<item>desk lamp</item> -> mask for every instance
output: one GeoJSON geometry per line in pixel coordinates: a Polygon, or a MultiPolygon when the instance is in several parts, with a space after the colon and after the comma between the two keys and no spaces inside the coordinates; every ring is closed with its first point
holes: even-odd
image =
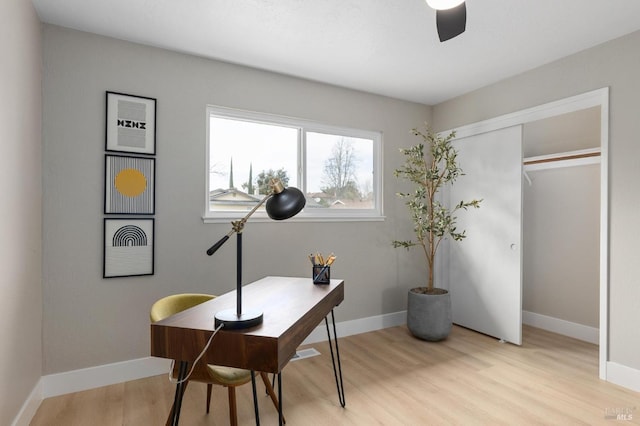
{"type": "Polygon", "coordinates": [[[263,321],[263,312],[254,310],[242,312],[242,233],[246,222],[255,211],[266,202],[266,211],[269,217],[274,220],[286,220],[298,214],[303,208],[306,202],[304,195],[300,190],[294,187],[285,188],[280,179],[272,179],[270,183],[272,192],[267,195],[241,220],[231,222],[232,230],[206,251],[209,257],[218,250],[235,232],[237,236],[237,271],[236,275],[237,281],[236,286],[237,298],[235,311],[231,309],[218,312],[215,316],[215,327],[224,324],[224,329],[242,329],[260,325],[263,321]]]}

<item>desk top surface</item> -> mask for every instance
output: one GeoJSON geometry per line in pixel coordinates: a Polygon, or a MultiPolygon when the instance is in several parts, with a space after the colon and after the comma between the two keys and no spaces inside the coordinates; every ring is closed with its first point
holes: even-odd
{"type": "MultiPolygon", "coordinates": [[[[261,325],[243,330],[221,331],[271,337],[277,337],[284,333],[288,328],[327,296],[342,289],[343,281],[334,279],[327,285],[314,285],[311,278],[285,277],[266,277],[247,285],[243,286],[242,293],[243,299],[242,304],[244,310],[254,309],[264,312],[264,319],[261,325]]],[[[205,330],[214,330],[214,315],[221,310],[236,310],[236,292],[235,290],[155,323],[155,325],[205,330]]]]}

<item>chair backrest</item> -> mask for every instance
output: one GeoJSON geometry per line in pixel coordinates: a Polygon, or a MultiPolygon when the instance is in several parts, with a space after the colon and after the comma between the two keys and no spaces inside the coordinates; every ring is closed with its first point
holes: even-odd
{"type": "Polygon", "coordinates": [[[182,311],[217,297],[212,295],[188,293],[189,294],[177,294],[168,296],[158,300],[152,306],[150,312],[150,318],[151,322],[156,322],[182,311]]]}

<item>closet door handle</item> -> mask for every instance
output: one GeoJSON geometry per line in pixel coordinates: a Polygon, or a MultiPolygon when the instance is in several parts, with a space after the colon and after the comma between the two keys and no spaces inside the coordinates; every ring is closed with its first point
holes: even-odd
{"type": "Polygon", "coordinates": [[[514,251],[517,249],[517,245],[514,243],[513,242],[510,246],[510,248],[513,252],[514,251]]]}

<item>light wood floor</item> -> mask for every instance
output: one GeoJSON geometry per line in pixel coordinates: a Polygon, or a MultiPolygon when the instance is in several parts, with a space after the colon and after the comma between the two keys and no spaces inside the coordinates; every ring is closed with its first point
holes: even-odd
{"type": "MultiPolygon", "coordinates": [[[[612,425],[640,424],[640,394],[598,379],[598,350],[597,346],[525,326],[523,346],[502,344],[492,338],[456,326],[447,341],[431,343],[412,338],[403,326],[339,339],[346,394],[346,409],[339,406],[327,343],[312,344],[322,355],[289,363],[283,372],[284,410],[288,425],[510,425],[612,425]],[[632,421],[615,420],[615,414],[631,415],[632,421]]],[[[108,425],[163,425],[172,401],[174,388],[163,375],[47,399],[43,401],[31,425],[97,426],[108,425]]],[[[193,382],[187,389],[182,408],[181,425],[229,425],[226,389],[214,387],[211,414],[205,415],[206,386],[193,382]]],[[[249,384],[240,388],[238,394],[239,421],[241,425],[255,425],[250,388],[249,384]]],[[[277,415],[259,381],[261,425],[277,425],[277,415]]]]}

